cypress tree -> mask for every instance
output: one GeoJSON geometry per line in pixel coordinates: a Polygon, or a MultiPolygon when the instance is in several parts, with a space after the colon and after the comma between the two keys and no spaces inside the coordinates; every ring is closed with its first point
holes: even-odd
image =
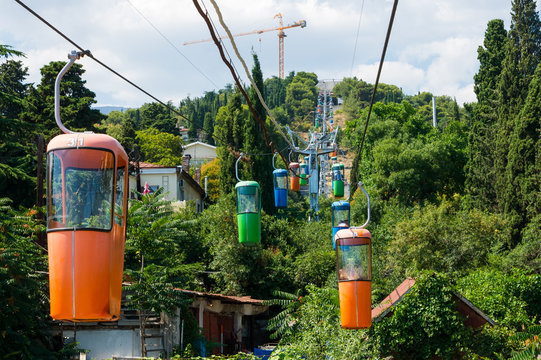
{"type": "MultiPolygon", "coordinates": [[[[250,157],[252,164],[247,172],[248,178],[258,182],[260,184],[262,192],[262,208],[268,213],[274,213],[273,193],[272,166],[272,156],[266,155],[252,155],[250,157]]],[[[262,126],[252,115],[245,125],[245,138],[244,149],[249,154],[270,154],[270,150],[266,145],[262,126]]],[[[249,92],[249,98],[256,113],[261,120],[266,122],[266,112],[253,86],[249,92]]],[[[264,94],[264,87],[263,76],[257,55],[253,54],[254,65],[252,71],[252,77],[256,85],[262,94],[264,94]]]]}
{"type": "Polygon", "coordinates": [[[494,163],[494,146],[495,134],[494,129],[497,119],[498,82],[501,73],[505,54],[504,50],[507,34],[502,20],[495,19],[488,22],[483,45],[478,47],[478,59],[480,63],[479,71],[474,77],[474,90],[477,96],[478,103],[473,107],[471,129],[468,140],[470,150],[468,163],[466,167],[466,185],[474,206],[484,209],[494,208],[496,201],[496,193],[494,187],[495,180],[494,163]]]}
{"type": "Polygon", "coordinates": [[[211,113],[207,112],[204,117],[203,127],[204,133],[204,141],[209,144],[213,145],[214,144],[214,140],[212,136],[214,127],[213,118],[211,113]]]}
{"type": "Polygon", "coordinates": [[[541,59],[541,24],[536,8],[536,3],[532,0],[514,0],[512,4],[512,21],[506,45],[506,54],[499,84],[499,100],[497,132],[495,155],[496,189],[499,209],[508,215],[510,221],[511,237],[509,241],[510,247],[514,247],[521,239],[521,230],[527,222],[522,197],[527,196],[521,191],[529,191],[518,188],[523,185],[523,179],[525,172],[529,168],[530,160],[520,160],[518,157],[527,155],[523,147],[531,141],[522,138],[529,130],[530,126],[523,123],[527,120],[522,115],[521,111],[528,95],[529,86],[535,71],[541,59]]]}
{"type": "Polygon", "coordinates": [[[217,144],[217,155],[220,160],[219,182],[220,192],[222,196],[226,195],[232,192],[237,181],[235,175],[235,168],[236,156],[233,150],[239,150],[242,146],[244,138],[243,133],[244,123],[247,116],[247,111],[242,105],[239,92],[235,92],[228,105],[220,108],[216,117],[214,132],[217,144]]]}
{"type": "Polygon", "coordinates": [[[537,215],[541,214],[541,145],[540,139],[541,125],[541,63],[537,69],[530,83],[528,95],[521,111],[515,119],[510,140],[507,166],[505,175],[508,180],[504,195],[505,212],[510,216],[513,234],[509,245],[513,247],[518,244],[522,236],[521,232],[537,215]]]}
{"type": "MultiPolygon", "coordinates": [[[[513,0],[512,7],[512,21],[505,48],[505,57],[499,84],[499,99],[497,133],[495,156],[496,187],[499,209],[507,213],[509,208],[510,196],[507,192],[508,184],[512,182],[506,170],[508,161],[508,154],[510,146],[510,139],[515,123],[515,119],[526,99],[530,82],[541,57],[541,25],[534,0],[513,0]]],[[[513,227],[513,237],[518,236],[517,222],[513,227]]]]}

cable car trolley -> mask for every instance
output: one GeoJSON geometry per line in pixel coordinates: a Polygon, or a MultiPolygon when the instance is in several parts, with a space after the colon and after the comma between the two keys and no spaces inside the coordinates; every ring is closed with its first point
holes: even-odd
{"type": "Polygon", "coordinates": [[[239,242],[244,245],[250,246],[255,245],[260,243],[261,233],[261,189],[259,184],[254,181],[240,181],[238,174],[238,163],[244,154],[242,152],[236,162],[236,177],[239,182],[235,185],[237,205],[237,219],[239,242]]]}
{"type": "Polygon", "coordinates": [[[371,269],[371,245],[372,237],[369,231],[364,228],[368,223],[370,219],[370,204],[368,195],[360,183],[359,186],[367,196],[368,200],[368,217],[366,223],[360,227],[354,227],[347,229],[338,230],[335,236],[340,309],[341,327],[349,329],[354,329],[369,328],[371,325],[371,282],[372,278],[371,269]]]}
{"type": "Polygon", "coordinates": [[[52,139],[47,148],[47,239],[49,259],[50,299],[50,313],[53,319],[73,322],[106,321],[119,320],[120,309],[126,228],[128,177],[128,156],[118,141],[107,135],[89,132],[75,133],[64,127],[60,118],[60,81],[71,65],[84,54],[73,52],[69,56],[70,60],[58,75],[55,84],[55,116],[57,124],[64,133],[52,139]]]}

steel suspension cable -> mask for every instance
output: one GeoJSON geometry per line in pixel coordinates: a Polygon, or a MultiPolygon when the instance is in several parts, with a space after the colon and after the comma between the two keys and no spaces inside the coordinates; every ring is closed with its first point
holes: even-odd
{"type": "Polygon", "coordinates": [[[379,65],[376,79],[370,102],[368,113],[360,146],[358,152],[357,152],[352,165],[351,174],[351,187],[350,192],[353,193],[355,192],[357,185],[357,174],[360,160],[367,131],[371,113],[372,109],[374,103],[378,85],[386,53],[394,20],[398,3],[398,0],[394,0],[394,2],[389,22],[386,36],[379,65]]]}
{"type": "Polygon", "coordinates": [[[293,148],[293,146],[288,139],[277,122],[274,118],[270,110],[264,100],[256,84],[252,78],[246,64],[244,60],[240,54],[237,47],[232,34],[229,29],[224,20],[221,12],[215,0],[210,0],[215,9],[219,19],[220,23],[225,30],[234,49],[235,53],[242,64],[246,74],[252,85],[252,86],[256,92],[259,99],[266,111],[269,117],[277,129],[280,134],[285,140],[288,145],[293,148]]]}
{"type": "MultiPolygon", "coordinates": [[[[196,122],[188,118],[176,109],[170,106],[139,86],[116,71],[98,59],[88,50],[86,50],[62,32],[59,30],[29,7],[20,0],[15,0],[16,2],[37,18],[42,22],[67,41],[82,52],[100,65],[114,74],[134,87],[171,111],[179,116],[183,119],[190,123],[194,124],[198,128],[206,132],[203,127],[199,126],[196,122]]],[[[222,141],[224,140],[212,134],[213,137],[222,141]]]]}

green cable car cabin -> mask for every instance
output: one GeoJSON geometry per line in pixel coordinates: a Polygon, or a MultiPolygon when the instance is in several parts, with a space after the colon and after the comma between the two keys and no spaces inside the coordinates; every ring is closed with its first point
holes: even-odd
{"type": "Polygon", "coordinates": [[[240,181],[235,185],[237,202],[237,218],[239,241],[241,244],[249,246],[259,244],[261,235],[261,189],[259,184],[254,181],[240,181]]]}

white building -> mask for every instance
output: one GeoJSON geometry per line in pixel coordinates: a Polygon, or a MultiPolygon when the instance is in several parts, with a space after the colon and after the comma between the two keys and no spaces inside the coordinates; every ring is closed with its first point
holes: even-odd
{"type": "Polygon", "coordinates": [[[217,157],[216,152],[216,147],[202,142],[197,141],[184,146],[184,155],[191,155],[191,161],[193,165],[199,167],[205,163],[209,162],[213,160],[217,157]]]}
{"type": "MultiPolygon", "coordinates": [[[[173,202],[173,206],[184,208],[187,202],[194,202],[197,213],[203,211],[203,202],[205,195],[205,190],[199,185],[200,177],[200,170],[196,169],[195,179],[189,175],[189,156],[183,156],[183,165],[171,167],[141,162],[139,164],[140,179],[141,189],[144,188],[145,183],[148,183],[151,192],[156,191],[160,186],[164,188],[165,199],[173,202]]],[[[129,181],[129,189],[133,190],[137,189],[137,181],[135,172],[130,174],[129,181]]],[[[132,190],[131,198],[135,197],[132,190]]]]}

